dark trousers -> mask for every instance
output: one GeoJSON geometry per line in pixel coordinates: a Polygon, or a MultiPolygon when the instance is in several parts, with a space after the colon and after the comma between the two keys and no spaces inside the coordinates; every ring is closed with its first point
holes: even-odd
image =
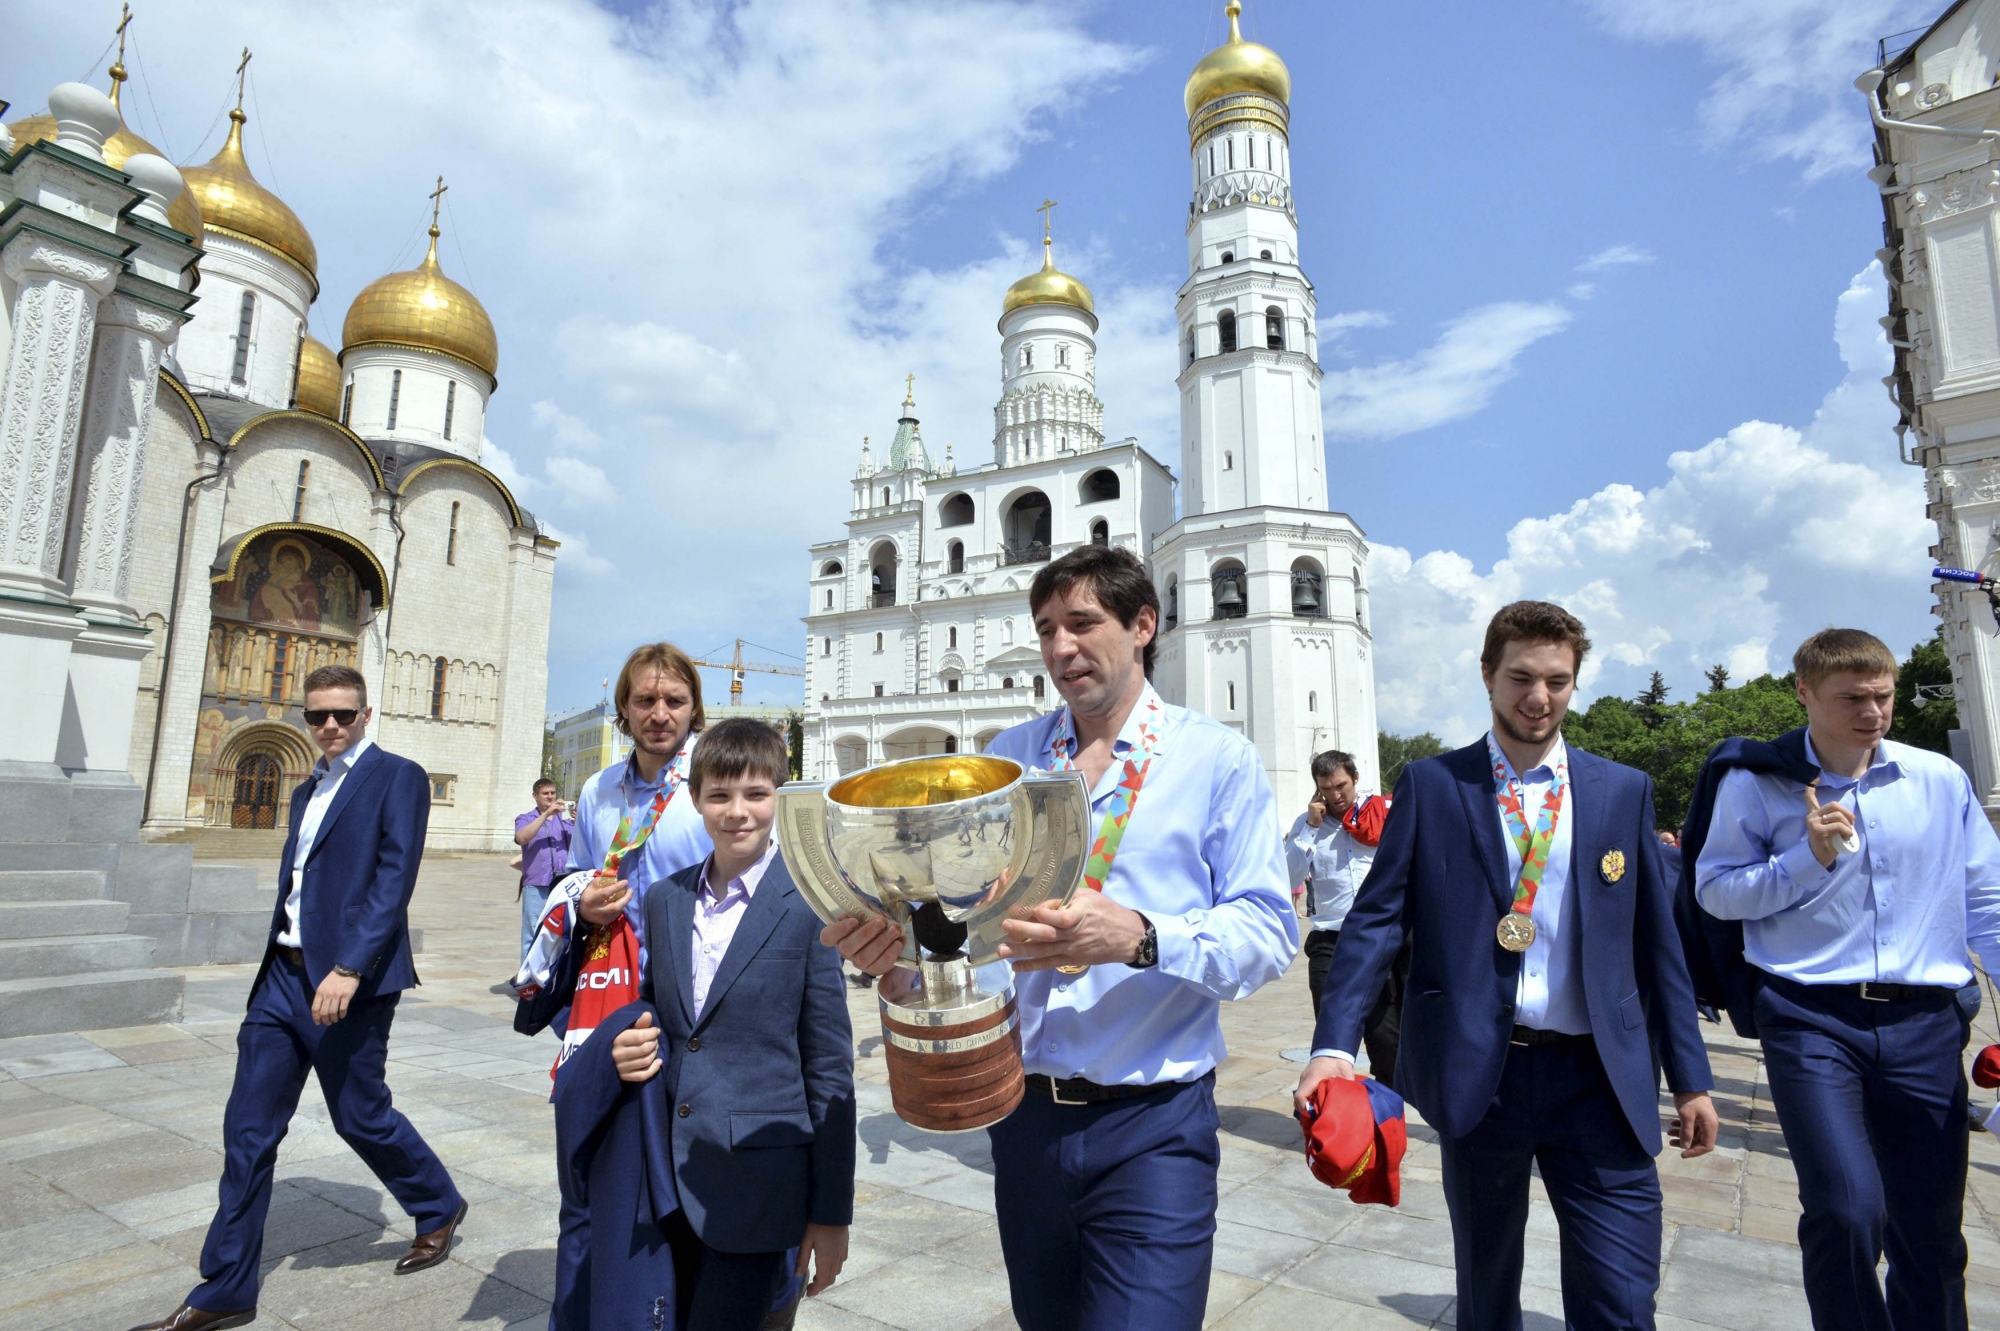
{"type": "Polygon", "coordinates": [[[1024,1331],[1199,1331],[1205,1309],[1215,1229],[1219,1143],[1212,1075],[1193,1082],[1168,1084],[1148,1093],[1096,1105],[1062,1106],[1032,1089],[1015,1112],[989,1129],[995,1168],[996,1209],[1015,1319],[1024,1331]]]}
{"type": "MultiPolygon", "coordinates": [[[[1382,990],[1364,1022],[1363,1039],[1369,1062],[1369,1073],[1386,1085],[1394,1086],[1394,1069],[1399,1048],[1400,1014],[1410,961],[1410,949],[1407,943],[1397,956],[1382,990]]],[[[1308,964],[1308,979],[1315,1020],[1339,935],[1339,930],[1308,929],[1303,948],[1308,964]]]]}
{"type": "Polygon", "coordinates": [[[708,1246],[694,1232],[682,1212],[677,1211],[664,1223],[673,1258],[681,1327],[686,1331],[760,1331],[786,1274],[783,1252],[727,1253],[708,1246]]]}
{"type": "Polygon", "coordinates": [[[1797,1176],[1803,1212],[1798,1228],[1806,1292],[1816,1331],[1956,1331],[1967,1326],[1965,1283],[1967,1251],[1961,1228],[1968,1153],[1968,1087],[1961,1063],[1969,1027],[1950,989],[1909,1002],[1881,1003],[1861,999],[1857,993],[1768,977],[1754,1005],[1771,1093],[1797,1176]],[[1886,1300],[1875,1270],[1885,1250],[1888,1262],[1886,1300]]]}
{"type": "Polygon", "coordinates": [[[1640,1146],[1617,1100],[1590,1039],[1534,1049],[1512,1045],[1494,1103],[1471,1134],[1440,1141],[1443,1184],[1452,1221],[1456,1268],[1458,1331],[1519,1331],[1523,1323],[1520,1296],[1532,1168],[1538,1168],[1559,1224],[1565,1324],[1577,1331],[1620,1331],[1653,1327],[1661,1258],[1662,1194],[1654,1162],[1640,1146]]]}
{"type": "Polygon", "coordinates": [[[386,1048],[398,994],[351,1004],[347,1017],[329,1027],[315,1026],[310,1012],[314,989],[302,968],[282,954],[275,957],[259,983],[238,1033],[238,1062],[224,1120],[225,1166],[219,1189],[220,1203],[199,1258],[203,1283],[190,1294],[187,1302],[208,1312],[247,1309],[257,1305],[264,1227],[272,1191],[274,1163],[309,1072],[317,1074],[336,1132],[357,1153],[411,1217],[419,1234],[447,1224],[462,1201],[442,1163],[393,1104],[385,1080],[386,1048]]]}

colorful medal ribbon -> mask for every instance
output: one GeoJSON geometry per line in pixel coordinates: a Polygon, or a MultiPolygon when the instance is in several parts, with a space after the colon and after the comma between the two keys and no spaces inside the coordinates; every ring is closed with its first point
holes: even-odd
{"type": "MultiPolygon", "coordinates": [[[[1103,891],[1138,798],[1160,737],[1165,714],[1156,694],[1149,696],[1138,726],[1139,738],[1124,763],[1122,774],[1084,868],[1083,885],[1090,890],[1103,891]]],[[[1072,720],[1065,735],[1060,727],[1050,749],[1051,771],[1076,771],[1074,758],[1078,745],[1072,720]]]]}
{"type": "Polygon", "coordinates": [[[1531,832],[1525,818],[1523,783],[1510,774],[1505,758],[1489,734],[1487,741],[1498,802],[1510,835],[1522,859],[1511,912],[1529,917],[1548,862],[1549,852],[1556,831],[1567,782],[1566,756],[1555,764],[1553,782],[1544,796],[1538,819],[1531,832]]]}
{"type": "Polygon", "coordinates": [[[692,743],[686,743],[668,766],[660,789],[643,815],[641,822],[635,831],[632,810],[628,807],[623,813],[605,857],[603,872],[615,878],[619,874],[624,856],[641,848],[649,838],[666,806],[686,781],[691,762],[692,743]]]}

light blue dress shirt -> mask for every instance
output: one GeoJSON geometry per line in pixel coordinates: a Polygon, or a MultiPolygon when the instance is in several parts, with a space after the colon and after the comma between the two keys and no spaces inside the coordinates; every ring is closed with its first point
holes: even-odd
{"type": "MultiPolygon", "coordinates": [[[[1588,1006],[1580,975],[1581,949],[1576,916],[1568,907],[1574,810],[1574,780],[1566,782],[1547,863],[1531,912],[1536,937],[1522,956],[1515,1007],[1515,1024],[1573,1035],[1590,1034],[1588,1006]]],[[[1566,743],[1559,737],[1544,763],[1519,775],[1488,732],[1487,751],[1523,783],[1523,813],[1531,830],[1537,823],[1544,798],[1554,782],[1556,764],[1567,761],[1566,743]]],[[[1489,783],[1491,816],[1498,824],[1505,853],[1508,892],[1518,883],[1522,858],[1519,845],[1499,805],[1497,793],[1489,783]]],[[[1312,1057],[1336,1057],[1353,1063],[1354,1051],[1314,1048],[1312,1057]]]]}
{"type": "MultiPolygon", "coordinates": [[[[1284,841],[1288,880],[1294,884],[1310,879],[1313,910],[1309,921],[1314,930],[1339,930],[1373,862],[1376,847],[1362,844],[1335,816],[1325,815],[1317,828],[1310,825],[1307,814],[1301,812],[1284,841]]],[[[1369,797],[1357,795],[1357,803],[1369,797]]]]}
{"type": "MultiPolygon", "coordinates": [[[[684,783],[664,807],[654,830],[635,858],[628,856],[621,869],[632,891],[624,910],[640,942],[642,966],[647,956],[643,902],[649,886],[707,858],[713,848],[691,789],[684,783]]],[[[570,871],[601,868],[620,821],[629,811],[636,822],[650,806],[672,765],[661,768],[660,779],[649,783],[641,779],[634,754],[625,762],[600,771],[585,782],[578,799],[569,862],[570,871]]],[[[699,738],[690,736],[689,747],[699,738]]]]}
{"type": "MultiPolygon", "coordinates": [[[[1803,786],[1780,776],[1733,770],[1723,778],[1696,874],[1698,900],[1712,915],[1744,921],[1745,959],[1768,972],[1808,985],[1880,981],[1955,988],[1971,980],[1967,949],[1975,950],[1990,973],[2000,969],[2000,844],[1964,772],[1946,756],[1884,739],[1860,780],[1825,772],[1820,783],[1821,804],[1839,803],[1853,812],[1860,850],[1838,854],[1830,870],[1813,856],[1804,826],[1808,809],[1803,786]]],[[[1805,743],[1809,762],[1820,765],[1809,734],[1805,743]]]]}
{"type": "MultiPolygon", "coordinates": [[[[1213,719],[1162,703],[1163,721],[1153,758],[1104,890],[1111,899],[1148,917],[1158,937],[1158,966],[1140,970],[1117,963],[1095,965],[1076,977],[1047,969],[1015,976],[1026,1071],[1058,1078],[1082,1077],[1104,1085],[1186,1082],[1204,1076],[1226,1056],[1219,1015],[1219,1001],[1244,997],[1282,974],[1299,947],[1299,936],[1282,854],[1274,797],[1255,748],[1213,719]]],[[[986,751],[1036,770],[1058,770],[1050,749],[1057,737],[1074,734],[1067,706],[999,734],[986,751]]],[[[1114,759],[1091,793],[1094,839],[1135,743],[1148,701],[1158,699],[1150,684],[1114,745],[1114,759]]]]}

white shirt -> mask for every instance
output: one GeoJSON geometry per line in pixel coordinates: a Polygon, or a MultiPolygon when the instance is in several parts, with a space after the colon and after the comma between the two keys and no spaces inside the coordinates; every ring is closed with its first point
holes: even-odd
{"type": "Polygon", "coordinates": [[[290,888],[286,903],[286,922],[277,939],[279,946],[302,947],[300,916],[304,868],[318,837],[325,814],[344,780],[358,759],[374,742],[365,736],[337,758],[329,759],[323,756],[314,766],[313,775],[317,783],[301,815],[293,859],[290,888]]]}
{"type": "MultiPolygon", "coordinates": [[[[1219,1018],[1219,1002],[1244,997],[1283,973],[1298,949],[1297,922],[1286,881],[1275,803],[1259,754],[1246,740],[1209,717],[1163,703],[1149,684],[1113,746],[1113,759],[1091,793],[1091,836],[1096,837],[1154,702],[1159,706],[1158,742],[1104,890],[1109,898],[1148,917],[1157,933],[1158,964],[1143,970],[1116,963],[1095,964],[1079,976],[1046,970],[1015,975],[1025,1070],[1058,1078],[1082,1077],[1104,1085],[1192,1081],[1212,1070],[1227,1055],[1219,1018]]],[[[1033,769],[1060,770],[1052,744],[1074,734],[1067,706],[1002,732],[986,751],[1033,769]]]]}
{"type": "MultiPolygon", "coordinates": [[[[1338,931],[1353,904],[1361,884],[1371,868],[1377,847],[1362,844],[1339,818],[1327,813],[1317,828],[1310,825],[1307,813],[1300,814],[1288,834],[1285,846],[1288,874],[1294,884],[1310,879],[1312,910],[1310,921],[1312,929],[1338,931]]],[[[1357,795],[1357,805],[1369,797],[1357,795]]]]}

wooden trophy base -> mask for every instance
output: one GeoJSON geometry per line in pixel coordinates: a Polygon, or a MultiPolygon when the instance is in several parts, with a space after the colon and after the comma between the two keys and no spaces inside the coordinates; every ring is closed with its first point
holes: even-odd
{"type": "Polygon", "coordinates": [[[933,982],[933,965],[924,964],[928,992],[908,1006],[880,998],[884,1051],[893,1106],[901,1119],[924,1130],[945,1133],[966,1132],[986,1127],[1010,1114],[1024,1096],[1024,1071],[1015,992],[1011,983],[999,995],[970,992],[933,982]]]}

